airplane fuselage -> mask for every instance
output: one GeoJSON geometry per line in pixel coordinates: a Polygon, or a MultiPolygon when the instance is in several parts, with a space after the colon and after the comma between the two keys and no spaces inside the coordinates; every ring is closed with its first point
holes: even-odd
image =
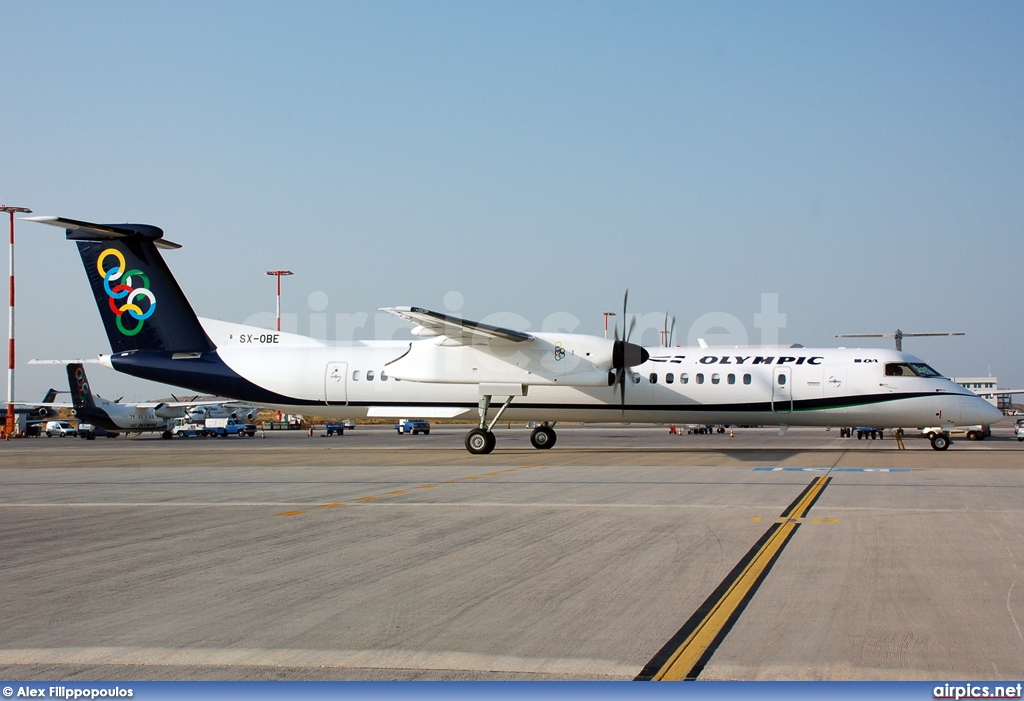
{"type": "Polygon", "coordinates": [[[284,411],[336,418],[419,416],[470,419],[476,416],[481,394],[490,393],[501,400],[504,385],[524,387],[503,415],[509,419],[540,421],[695,423],[815,426],[864,425],[887,427],[951,426],[996,421],[1000,414],[992,405],[943,376],[924,376],[910,368],[928,367],[916,357],[886,349],[743,348],[648,348],[651,357],[628,375],[624,405],[608,380],[608,368],[586,363],[587,343],[597,343],[592,336],[548,335],[543,348],[564,348],[561,361],[531,358],[528,350],[518,362],[493,343],[475,355],[464,347],[438,349],[439,339],[368,342],[341,347],[302,337],[202,319],[208,334],[218,343],[214,354],[160,358],[142,351],[110,355],[105,359],[113,368],[142,377],[186,386],[194,390],[223,394],[284,411]],[[504,358],[500,369],[474,366],[477,358],[504,358]],[[408,365],[419,354],[435,359],[428,364],[408,365]],[[558,366],[558,362],[575,360],[576,367],[558,366]],[[560,376],[576,384],[559,384],[560,376]],[[443,378],[431,382],[431,372],[443,378]]]}

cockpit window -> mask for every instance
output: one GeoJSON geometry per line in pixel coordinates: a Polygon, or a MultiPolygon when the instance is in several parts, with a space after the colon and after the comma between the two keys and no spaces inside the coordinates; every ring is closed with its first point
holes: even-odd
{"type": "Polygon", "coordinates": [[[908,363],[911,367],[919,376],[928,378],[939,377],[943,376],[925,363],[908,363]]]}
{"type": "Polygon", "coordinates": [[[925,363],[887,363],[885,366],[885,376],[900,376],[909,377],[916,376],[928,378],[943,377],[925,363]]]}

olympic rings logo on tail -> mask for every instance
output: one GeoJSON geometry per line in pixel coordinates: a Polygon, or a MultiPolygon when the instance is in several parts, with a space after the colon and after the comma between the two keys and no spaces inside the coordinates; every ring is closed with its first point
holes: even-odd
{"type": "Polygon", "coordinates": [[[115,248],[108,248],[99,255],[97,262],[97,270],[103,281],[104,291],[108,295],[110,308],[116,316],[116,324],[119,331],[126,336],[133,336],[139,333],[144,325],[144,321],[152,316],[156,308],[156,297],[150,289],[148,276],[139,269],[126,270],[126,262],[123,254],[115,248]],[[117,267],[112,267],[108,270],[104,268],[104,261],[111,256],[117,260],[117,267]],[[124,321],[126,315],[138,322],[134,326],[126,327],[124,321]],[[142,285],[135,288],[134,283],[137,278],[142,285]],[[145,310],[139,304],[145,304],[145,310]]]}
{"type": "Polygon", "coordinates": [[[79,367],[75,371],[75,378],[77,386],[78,395],[81,401],[84,402],[89,393],[88,384],[86,380],[84,369],[79,367]]]}

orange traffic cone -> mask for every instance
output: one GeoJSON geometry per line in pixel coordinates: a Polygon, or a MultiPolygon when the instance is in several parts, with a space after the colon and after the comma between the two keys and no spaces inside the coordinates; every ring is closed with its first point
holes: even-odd
{"type": "Polygon", "coordinates": [[[734,429],[730,428],[730,438],[734,438],[734,429]]]}

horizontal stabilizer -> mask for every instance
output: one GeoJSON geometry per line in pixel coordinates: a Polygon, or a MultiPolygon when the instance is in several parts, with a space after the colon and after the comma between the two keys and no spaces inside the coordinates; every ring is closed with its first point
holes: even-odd
{"type": "Polygon", "coordinates": [[[145,238],[152,239],[154,244],[160,248],[173,249],[181,248],[181,245],[162,239],[163,233],[162,229],[150,225],[134,224],[125,224],[113,225],[92,223],[56,216],[23,217],[23,220],[54,226],[65,229],[69,240],[107,240],[124,238],[132,236],[141,236],[145,238]]]}
{"type": "Polygon", "coordinates": [[[32,359],[26,362],[27,364],[38,365],[66,365],[72,363],[85,363],[98,364],[101,362],[97,359],[32,359]]]}

